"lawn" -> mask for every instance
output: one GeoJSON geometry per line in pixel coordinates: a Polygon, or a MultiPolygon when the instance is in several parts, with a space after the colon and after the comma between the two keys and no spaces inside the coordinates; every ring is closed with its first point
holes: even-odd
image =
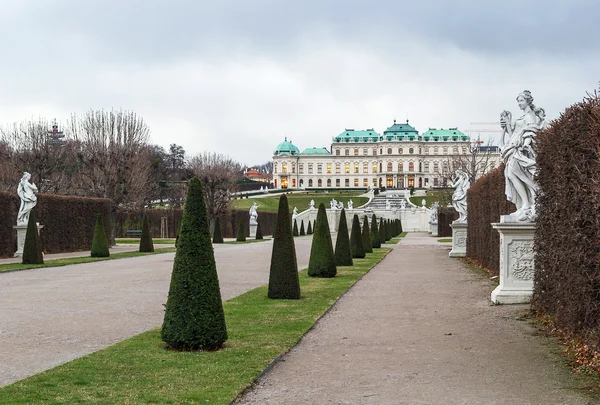
{"type": "Polygon", "coordinates": [[[402,232],[399,236],[391,239],[387,242],[385,243],[388,244],[397,244],[400,240],[406,236],[407,232],[402,232]]]}
{"type": "Polygon", "coordinates": [[[158,328],[141,334],[100,351],[57,367],[0,389],[0,403],[27,404],[228,404],[241,392],[252,384],[260,373],[281,354],[289,350],[337,300],[345,291],[388,254],[390,249],[382,248],[362,259],[355,259],[353,267],[338,267],[338,275],[331,279],[309,278],[305,269],[300,274],[302,300],[272,300],[267,298],[267,286],[260,287],[224,303],[229,339],[222,350],[213,352],[179,352],[165,349],[158,328]]]}
{"type": "MultiPolygon", "coordinates": [[[[115,240],[117,244],[138,244],[138,246],[140,242],[140,238],[116,238],[115,240]]],[[[176,240],[175,238],[169,238],[165,239],[157,238],[153,238],[153,244],[175,244],[176,240]]]]}
{"type": "MultiPolygon", "coordinates": [[[[318,208],[320,203],[324,203],[327,209],[330,207],[330,201],[334,198],[338,201],[343,202],[346,208],[348,200],[352,199],[354,207],[358,207],[368,202],[368,197],[358,197],[349,193],[339,194],[341,193],[307,193],[303,194],[298,193],[287,195],[290,211],[297,206],[299,213],[309,208],[311,199],[315,201],[315,208],[318,208]]],[[[279,195],[265,197],[234,200],[232,203],[234,209],[241,209],[248,210],[255,201],[259,206],[259,211],[268,212],[278,212],[279,195]]]]}
{"type": "Polygon", "coordinates": [[[438,239],[438,242],[443,243],[445,243],[452,242],[452,238],[441,238],[443,239],[438,239]]]}

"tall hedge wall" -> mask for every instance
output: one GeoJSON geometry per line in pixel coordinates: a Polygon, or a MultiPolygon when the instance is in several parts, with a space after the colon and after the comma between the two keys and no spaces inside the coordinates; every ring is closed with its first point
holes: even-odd
{"type": "Polygon", "coordinates": [[[450,225],[453,221],[459,218],[458,212],[452,207],[443,207],[438,209],[438,237],[447,237],[452,236],[452,229],[450,225]]]}
{"type": "Polygon", "coordinates": [[[536,144],[539,168],[538,178],[539,190],[537,201],[538,218],[534,244],[535,254],[535,268],[533,308],[552,316],[557,327],[583,336],[586,343],[591,343],[596,350],[600,349],[600,174],[600,100],[596,94],[570,107],[552,124],[551,128],[538,134],[536,144]]]}
{"type": "Polygon", "coordinates": [[[161,235],[161,217],[167,217],[168,233],[166,237],[171,238],[175,238],[177,233],[182,215],[182,209],[137,209],[135,210],[125,210],[117,212],[116,217],[116,237],[127,237],[126,230],[141,230],[143,221],[144,214],[148,215],[148,223],[153,238],[159,238],[161,235]]]}
{"type": "MultiPolygon", "coordinates": [[[[35,209],[38,220],[44,227],[40,233],[44,253],[57,253],[82,250],[90,250],[96,218],[98,214],[102,214],[107,234],[111,232],[111,200],[99,198],[89,198],[43,194],[38,194],[38,202],[35,209]]],[[[16,233],[13,228],[15,224],[20,201],[16,194],[0,192],[0,206],[4,208],[0,221],[0,256],[5,257],[12,257],[16,249],[16,233]]]]}
{"type": "Polygon", "coordinates": [[[469,189],[467,195],[468,221],[467,256],[474,261],[495,275],[499,275],[499,261],[500,237],[498,231],[492,228],[491,224],[500,222],[500,216],[516,211],[514,204],[506,200],[505,191],[504,164],[500,166],[477,180],[469,189]]]}

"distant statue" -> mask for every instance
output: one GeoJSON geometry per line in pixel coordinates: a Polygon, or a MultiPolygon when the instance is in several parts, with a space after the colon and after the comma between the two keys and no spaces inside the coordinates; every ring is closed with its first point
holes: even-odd
{"type": "Polygon", "coordinates": [[[250,222],[249,220],[250,225],[256,225],[258,224],[257,217],[258,219],[258,214],[257,209],[259,205],[255,202],[254,202],[250,208],[249,212],[250,218],[250,222]]]}
{"type": "Polygon", "coordinates": [[[400,202],[400,208],[402,209],[406,209],[406,205],[407,205],[406,199],[401,199],[400,202]]]}
{"type": "Polygon", "coordinates": [[[386,199],[386,210],[391,210],[391,201],[388,199],[386,199]]]}
{"type": "Polygon", "coordinates": [[[28,172],[24,172],[23,177],[22,177],[18,186],[17,193],[21,201],[19,210],[17,218],[17,225],[27,225],[29,219],[30,213],[37,203],[37,198],[35,194],[38,190],[35,184],[29,182],[31,176],[28,172]]]}
{"type": "Polygon", "coordinates": [[[350,199],[347,203],[347,208],[349,209],[353,209],[353,201],[350,199]]]}
{"type": "Polygon", "coordinates": [[[422,199],[422,206],[425,207],[426,205],[426,199],[422,199]]]}
{"type": "Polygon", "coordinates": [[[438,220],[438,214],[439,202],[437,201],[433,203],[430,209],[430,223],[436,223],[438,220]]]}
{"type": "Polygon", "coordinates": [[[344,206],[343,202],[339,201],[337,203],[337,209],[341,209],[340,210],[344,208],[344,206]]]}
{"type": "Polygon", "coordinates": [[[534,140],[537,132],[547,127],[545,112],[542,108],[536,108],[530,91],[524,90],[516,99],[519,107],[523,112],[522,116],[513,121],[511,112],[506,111],[502,112],[500,121],[503,132],[501,139],[502,156],[505,163],[505,173],[506,184],[505,193],[508,201],[513,202],[517,209],[512,215],[516,215],[519,221],[534,221],[536,216],[535,207],[535,198],[537,186],[533,179],[537,170],[536,157],[534,149],[534,140]]]}
{"type": "Polygon", "coordinates": [[[455,222],[467,222],[467,190],[469,189],[470,185],[469,179],[466,173],[461,170],[457,170],[452,181],[452,186],[455,190],[452,197],[452,204],[456,210],[459,214],[459,218],[455,222]]]}
{"type": "Polygon", "coordinates": [[[297,207],[294,207],[292,214],[292,221],[295,220],[298,214],[298,210],[297,207]]]}
{"type": "Polygon", "coordinates": [[[309,206],[312,210],[313,209],[315,205],[315,202],[312,198],[309,204],[309,206]]]}

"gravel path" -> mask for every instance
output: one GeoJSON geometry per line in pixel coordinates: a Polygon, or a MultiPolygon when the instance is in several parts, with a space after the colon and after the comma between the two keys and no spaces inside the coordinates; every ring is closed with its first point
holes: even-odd
{"type": "Polygon", "coordinates": [[[537,335],[529,323],[516,319],[528,306],[491,306],[489,299],[493,286],[487,276],[467,268],[460,260],[448,258],[449,246],[423,234],[409,234],[385,259],[351,289],[300,343],[268,372],[239,402],[243,404],[474,404],[490,405],[563,404],[576,405],[593,403],[567,388],[574,385],[573,378],[552,353],[553,345],[549,339],[537,335]]]}
{"type": "MultiPolygon", "coordinates": [[[[132,258],[0,274],[0,386],[5,385],[105,347],[158,326],[162,323],[172,268],[174,253],[168,253],[132,258]]],[[[268,283],[272,241],[258,243],[214,245],[222,296],[226,300],[259,286],[268,283]]],[[[312,236],[295,238],[299,269],[307,267],[312,236]]]]}

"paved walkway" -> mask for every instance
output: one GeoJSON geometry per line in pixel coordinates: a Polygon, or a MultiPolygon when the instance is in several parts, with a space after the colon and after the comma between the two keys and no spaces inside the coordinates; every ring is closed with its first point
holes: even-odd
{"type": "Polygon", "coordinates": [[[411,233],[378,265],[351,289],[300,343],[260,380],[253,390],[247,393],[239,403],[246,404],[481,404],[489,405],[564,404],[575,405],[592,403],[567,388],[574,384],[573,378],[552,352],[551,340],[536,335],[529,323],[516,319],[528,306],[490,306],[489,296],[494,286],[487,275],[467,268],[461,260],[448,258],[449,246],[423,234],[411,233]]]}
{"type": "MultiPolygon", "coordinates": [[[[164,309],[170,281],[174,253],[147,256],[0,274],[0,386],[5,385],[105,347],[160,325],[164,316],[164,309]]],[[[226,300],[259,286],[268,283],[272,241],[254,243],[214,245],[222,296],[226,300]]],[[[307,267],[312,236],[295,238],[299,269],[307,267]]]]}

